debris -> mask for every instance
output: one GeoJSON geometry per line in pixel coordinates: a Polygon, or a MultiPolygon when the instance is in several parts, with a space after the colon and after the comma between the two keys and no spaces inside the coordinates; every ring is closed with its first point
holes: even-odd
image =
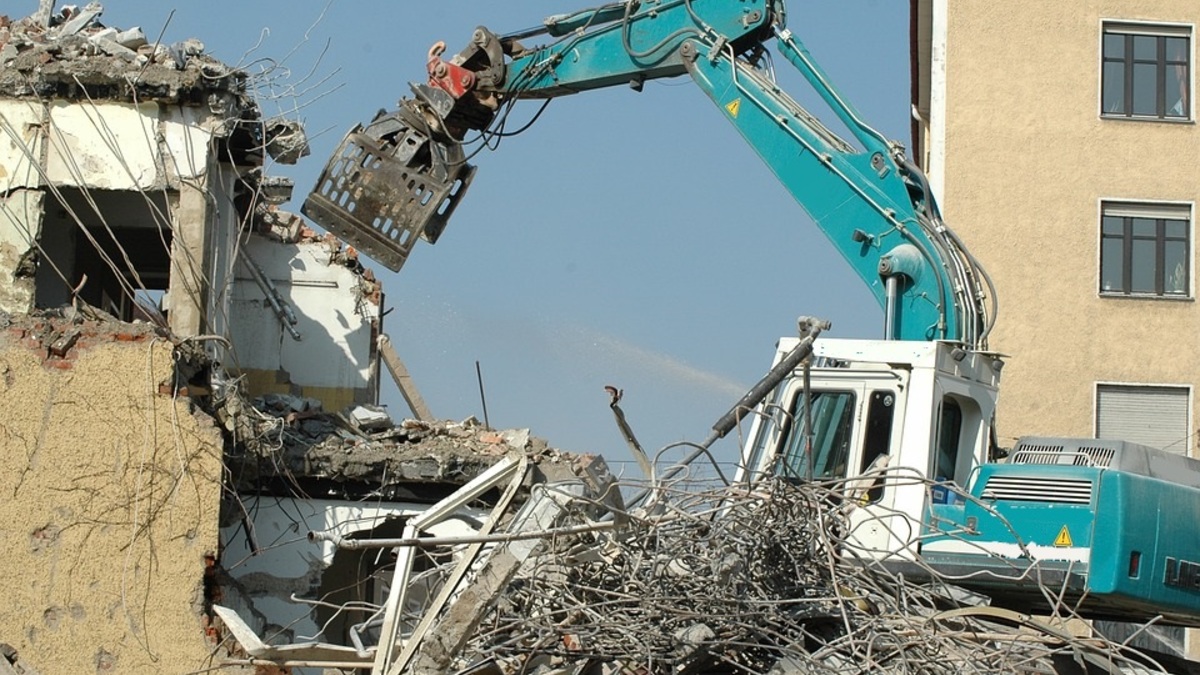
{"type": "MultiPolygon", "coordinates": [[[[257,186],[259,195],[266,201],[268,206],[276,207],[291,199],[294,188],[294,181],[290,178],[279,176],[266,176],[259,178],[257,186]]],[[[294,219],[299,217],[292,214],[287,214],[294,219]]]]}
{"type": "Polygon", "coordinates": [[[49,354],[60,358],[64,358],[80,337],[81,331],[77,329],[72,329],[61,335],[56,335],[47,347],[49,354]]]}
{"type": "Polygon", "coordinates": [[[274,481],[280,481],[281,491],[288,494],[293,481],[335,481],[335,485],[322,482],[322,488],[351,499],[369,495],[411,498],[413,494],[461,485],[499,461],[505,454],[515,448],[550,459],[561,455],[525,429],[490,432],[471,417],[462,422],[404,420],[397,425],[383,409],[372,406],[355,406],[344,414],[326,413],[317,400],[283,394],[269,394],[246,401],[230,393],[213,413],[240,443],[238,451],[230,454],[238,489],[250,493],[260,493],[274,481]],[[488,433],[497,436],[492,443],[486,438],[488,433]]]}
{"type": "Polygon", "coordinates": [[[144,32],[141,27],[133,27],[117,33],[114,37],[114,41],[122,46],[132,50],[136,50],[149,43],[144,32]]]}
{"type": "MultiPolygon", "coordinates": [[[[854,672],[960,674],[1006,672],[1176,672],[1179,662],[1095,635],[1078,637],[1060,626],[1078,617],[1070,606],[1058,605],[1044,620],[989,606],[985,597],[965,592],[934,572],[928,581],[916,582],[895,571],[857,543],[854,525],[863,513],[846,480],[804,484],[772,477],[751,485],[677,480],[640,486],[653,493],[653,509],[630,512],[619,499],[598,499],[639,486],[616,484],[605,469],[594,479],[586,465],[575,464],[564,479],[552,458],[539,466],[550,474],[535,480],[529,498],[514,517],[503,518],[503,498],[485,523],[506,522],[504,528],[455,537],[418,536],[419,530],[508,479],[515,461],[510,456],[421,516],[412,519],[402,538],[365,540],[311,532],[309,537],[349,549],[395,547],[398,559],[389,600],[359,627],[382,627],[381,632],[354,633],[356,654],[373,655],[377,672],[455,672],[592,674],[597,673],[752,673],[780,675],[854,672]],[[439,553],[439,549],[463,551],[461,557],[439,553]]],[[[500,435],[474,426],[407,422],[401,428],[459,434],[475,428],[477,441],[494,443],[500,435]]],[[[916,486],[928,492],[936,485],[902,469],[880,472],[887,489],[916,486]]],[[[1056,598],[1053,588],[1042,588],[1048,598],[1056,598]]]]}
{"type": "Polygon", "coordinates": [[[527,427],[522,429],[511,429],[500,432],[501,439],[511,447],[518,450],[523,450],[528,446],[530,438],[530,431],[527,427]]]}
{"type": "Polygon", "coordinates": [[[56,0],[39,0],[38,8],[30,18],[30,22],[36,26],[44,29],[50,26],[56,0]]]}
{"type": "Polygon", "coordinates": [[[378,431],[391,428],[393,424],[392,418],[382,406],[370,405],[357,405],[348,410],[348,416],[355,427],[361,431],[367,432],[378,431]]]}
{"type": "Polygon", "coordinates": [[[81,10],[72,11],[66,22],[57,31],[58,36],[63,37],[76,34],[80,32],[94,22],[103,11],[102,5],[98,2],[91,2],[81,10]]]}
{"type": "Polygon", "coordinates": [[[93,2],[81,8],[68,4],[55,14],[52,1],[43,0],[32,16],[15,21],[0,21],[0,61],[5,67],[0,70],[0,94],[12,97],[42,97],[54,95],[72,98],[81,87],[87,88],[90,97],[124,98],[170,102],[188,98],[199,99],[213,92],[228,92],[245,97],[248,76],[244,71],[230,69],[204,53],[204,44],[193,38],[177,43],[170,48],[150,44],[140,27],[121,29],[102,26],[97,20],[104,10],[101,4],[93,2]]]}
{"type": "Polygon", "coordinates": [[[32,246],[22,254],[18,260],[13,272],[13,278],[32,278],[36,276],[37,269],[40,258],[38,247],[32,246]]]}
{"type": "Polygon", "coordinates": [[[404,362],[400,357],[387,333],[379,336],[377,343],[378,351],[380,358],[387,370],[391,375],[401,395],[416,418],[422,420],[429,420],[433,417],[404,362]]]}
{"type": "MultiPolygon", "coordinates": [[[[1076,638],[1046,623],[994,608],[963,605],[945,579],[923,586],[891,573],[855,549],[851,516],[858,506],[841,498],[843,486],[837,483],[798,485],[772,478],[749,491],[742,485],[690,491],[679,484],[657,486],[656,502],[669,504],[669,515],[633,517],[619,530],[547,540],[479,619],[480,628],[454,660],[454,670],[490,661],[501,665],[497,672],[516,673],[548,657],[565,673],[593,672],[601,663],[647,673],[746,672],[827,673],[831,672],[934,673],[1052,672],[1058,654],[1064,651],[1089,664],[1133,664],[1145,658],[1135,650],[1101,639],[1076,638]],[[579,650],[563,650],[563,644],[582,644],[579,650]]],[[[913,477],[892,472],[890,482],[911,484],[913,477]]],[[[1070,618],[1070,608],[1063,607],[1059,618],[1070,618]]]]}
{"type": "Polygon", "coordinates": [[[128,62],[134,62],[138,60],[139,54],[135,51],[120,44],[114,39],[116,32],[109,28],[107,31],[95,34],[89,37],[89,41],[94,44],[102,51],[110,56],[116,57],[128,62]]]}
{"type": "Polygon", "coordinates": [[[263,122],[263,132],[266,144],[264,149],[274,160],[282,164],[294,164],[300,159],[310,154],[310,147],[302,124],[297,121],[281,117],[269,118],[263,122]]]}

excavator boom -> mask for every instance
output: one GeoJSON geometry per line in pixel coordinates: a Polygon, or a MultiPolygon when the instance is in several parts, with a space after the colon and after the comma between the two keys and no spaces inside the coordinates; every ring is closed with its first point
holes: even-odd
{"type": "Polygon", "coordinates": [[[600,88],[627,85],[638,91],[647,79],[689,76],[758,154],[875,295],[884,310],[887,339],[948,340],[984,350],[994,311],[986,306],[991,295],[984,272],[943,222],[923,174],[905,157],[904,148],[870,128],[838,92],[798,39],[785,28],[783,3],[778,0],[667,0],[621,3],[546,19],[541,27],[502,37],[483,27],[476,29],[468,46],[446,61],[442,42],[429,50],[428,82],[412,86],[413,96],[402,101],[399,109],[353,131],[334,156],[305,207],[305,213],[397,270],[419,236],[435,242],[475,173],[462,151],[472,137],[486,139],[501,129],[512,106],[522,99],[547,99],[600,88]],[[855,144],[841,139],[779,87],[766,64],[769,43],[800,72],[854,136],[855,144]],[[556,39],[546,46],[526,47],[521,40],[544,36],[556,39]]]}

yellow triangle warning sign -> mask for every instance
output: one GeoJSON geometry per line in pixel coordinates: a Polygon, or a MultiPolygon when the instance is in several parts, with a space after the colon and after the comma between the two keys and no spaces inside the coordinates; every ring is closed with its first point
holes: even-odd
{"type": "Polygon", "coordinates": [[[737,118],[740,109],[741,99],[737,98],[732,101],[725,106],[726,109],[732,117],[737,118]]]}
{"type": "Polygon", "coordinates": [[[1073,546],[1072,538],[1066,525],[1064,525],[1054,541],[1054,547],[1069,547],[1073,546]]]}

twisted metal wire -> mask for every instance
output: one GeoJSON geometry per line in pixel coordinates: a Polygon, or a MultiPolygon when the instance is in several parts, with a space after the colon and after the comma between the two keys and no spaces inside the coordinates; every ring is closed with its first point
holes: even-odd
{"type": "MultiPolygon", "coordinates": [[[[1053,673],[1072,664],[1105,673],[1138,664],[1142,672],[1167,672],[1149,656],[1101,637],[1076,636],[1058,627],[1065,619],[1078,618],[1076,608],[1061,602],[1061,589],[1040,585],[1053,611],[1047,622],[1013,621],[971,610],[951,588],[954,581],[929,570],[932,582],[916,583],[856,555],[852,515],[862,504],[845,496],[856,489],[851,480],[801,484],[770,478],[752,487],[718,484],[657,486],[651,514],[628,514],[628,523],[617,532],[547,539],[487,613],[457,664],[465,673],[487,662],[507,673],[994,673],[1053,673]]],[[[928,482],[909,472],[891,470],[878,474],[888,487],[928,482]]],[[[1028,572],[1031,583],[1041,583],[1037,569],[1028,572]]]]}

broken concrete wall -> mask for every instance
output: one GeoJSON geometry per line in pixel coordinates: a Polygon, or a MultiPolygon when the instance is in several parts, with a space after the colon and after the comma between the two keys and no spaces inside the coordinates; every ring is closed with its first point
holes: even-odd
{"type": "Polygon", "coordinates": [[[30,259],[33,243],[42,232],[43,195],[41,191],[19,188],[0,194],[0,280],[0,311],[19,313],[25,313],[32,309],[34,301],[36,267],[30,259]]]}
{"type": "Polygon", "coordinates": [[[220,170],[216,139],[233,131],[226,113],[233,105],[216,94],[209,108],[102,100],[22,99],[0,100],[3,140],[0,144],[0,198],[4,199],[0,229],[0,308],[15,314],[64,303],[86,275],[91,283],[82,287],[92,305],[104,306],[99,296],[120,297],[128,308],[129,294],[113,292],[125,286],[167,290],[170,323],[179,335],[206,332],[206,316],[225,316],[225,308],[209,307],[208,287],[222,276],[213,263],[229,268],[229,259],[215,260],[208,252],[218,247],[230,248],[238,220],[230,217],[236,170],[220,170]],[[151,280],[143,279],[139,256],[128,255],[121,235],[130,227],[158,228],[160,255],[171,258],[170,276],[151,280]],[[132,217],[120,213],[108,202],[123,193],[146,203],[141,213],[132,217]],[[81,239],[108,258],[90,268],[77,266],[81,239]],[[42,230],[43,219],[64,222],[68,226],[42,230]],[[35,191],[41,195],[41,209],[25,194],[35,191]],[[37,271],[26,275],[25,266],[37,271]]]}
{"type": "Polygon", "coordinates": [[[0,640],[13,645],[27,662],[44,673],[145,673],[182,672],[205,667],[211,650],[204,627],[205,579],[216,558],[222,467],[222,439],[208,419],[193,413],[189,401],[172,396],[172,345],[144,327],[113,323],[51,321],[24,317],[4,320],[0,340],[0,459],[7,468],[0,477],[0,563],[5,571],[5,601],[0,604],[0,640]],[[47,346],[78,332],[65,357],[49,356],[47,346]]]}
{"type": "MultiPolygon", "coordinates": [[[[392,565],[392,552],[340,550],[330,541],[311,542],[305,537],[309,531],[324,532],[346,538],[400,536],[405,520],[423,512],[429,505],[412,503],[368,502],[245,496],[241,499],[249,519],[228,518],[221,531],[223,570],[220,577],[220,604],[233,608],[267,644],[285,644],[312,639],[350,645],[348,627],[366,619],[370,612],[363,612],[364,603],[381,604],[387,590],[373,576],[373,571],[392,565]],[[357,604],[358,609],[335,616],[329,605],[357,604]]],[[[457,519],[439,525],[438,536],[462,535],[472,531],[469,525],[457,519]]],[[[470,510],[472,517],[482,517],[482,512],[470,510]]]]}
{"type": "Polygon", "coordinates": [[[243,252],[258,265],[280,296],[295,312],[297,322],[294,327],[302,339],[294,339],[271,307],[266,293],[243,265],[238,267],[232,301],[230,335],[236,349],[230,367],[247,376],[247,390],[253,394],[282,393],[322,400],[326,410],[337,411],[352,403],[374,403],[378,394],[379,287],[333,238],[283,243],[252,234],[243,244],[243,252]]]}
{"type": "Polygon", "coordinates": [[[16,188],[38,188],[46,185],[83,187],[105,190],[152,190],[179,187],[181,181],[203,178],[212,160],[210,144],[215,132],[227,133],[226,120],[207,109],[120,101],[91,101],[0,99],[0,131],[4,142],[0,143],[0,185],[5,191],[16,188]]]}

